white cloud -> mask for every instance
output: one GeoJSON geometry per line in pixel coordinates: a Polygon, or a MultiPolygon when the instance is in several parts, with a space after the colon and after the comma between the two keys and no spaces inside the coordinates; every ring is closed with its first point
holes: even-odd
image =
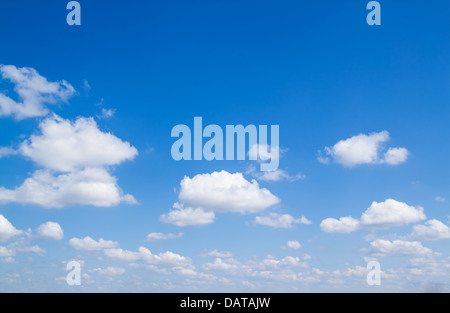
{"type": "Polygon", "coordinates": [[[175,267],[173,268],[176,272],[176,273],[180,274],[180,275],[193,277],[198,275],[198,274],[195,270],[187,268],[179,267],[175,267]]]}
{"type": "Polygon", "coordinates": [[[306,282],[317,281],[317,279],[312,279],[298,270],[307,270],[309,266],[305,261],[307,257],[304,258],[289,256],[280,259],[274,256],[268,255],[264,259],[260,260],[253,258],[244,262],[241,262],[235,259],[229,258],[225,259],[217,258],[212,262],[203,264],[202,268],[207,271],[225,272],[228,278],[233,276],[243,278],[243,277],[251,279],[259,278],[283,281],[301,281],[306,282]]]}
{"type": "MultiPolygon", "coordinates": [[[[82,279],[84,285],[85,284],[92,284],[96,282],[90,277],[92,276],[88,275],[90,274],[84,273],[82,275],[83,281],[82,279]]],[[[62,280],[64,280],[67,278],[63,277],[62,276],[62,280]]]]}
{"type": "Polygon", "coordinates": [[[384,155],[384,160],[381,161],[384,162],[390,165],[397,165],[403,163],[407,160],[409,153],[407,149],[403,148],[389,148],[387,152],[384,155]]]}
{"type": "Polygon", "coordinates": [[[204,225],[213,223],[215,218],[215,212],[238,212],[242,214],[261,211],[281,201],[268,190],[264,188],[260,188],[256,180],[248,181],[243,177],[242,173],[238,173],[232,174],[224,171],[207,174],[201,174],[197,175],[192,178],[185,176],[180,184],[179,202],[175,203],[172,211],[160,217],[161,221],[179,226],[204,225]]]}
{"type": "MultiPolygon", "coordinates": [[[[251,165],[246,173],[252,175],[258,179],[264,181],[274,182],[277,181],[286,180],[291,182],[302,179],[306,179],[306,176],[302,174],[298,174],[294,176],[289,174],[285,171],[281,169],[277,169],[272,171],[264,171],[260,172],[255,169],[257,168],[251,165]]],[[[262,144],[264,145],[256,144],[249,149],[248,155],[250,160],[255,159],[260,163],[270,159],[274,161],[278,164],[282,153],[286,152],[278,148],[280,147],[275,147],[272,149],[270,145],[262,144]]]]}
{"type": "Polygon", "coordinates": [[[18,68],[12,65],[0,65],[0,74],[2,78],[11,81],[14,85],[14,90],[17,94],[19,98],[19,102],[16,101],[4,94],[0,92],[0,116],[11,116],[18,120],[35,117],[45,116],[48,112],[45,104],[54,104],[58,102],[67,102],[70,97],[75,93],[75,89],[70,84],[65,81],[57,82],[50,82],[44,77],[40,75],[35,69],[26,67],[22,68],[18,68]]]}
{"type": "Polygon", "coordinates": [[[42,239],[62,240],[64,238],[64,234],[62,229],[61,226],[57,223],[49,221],[41,225],[37,228],[37,236],[42,239]]]}
{"type": "Polygon", "coordinates": [[[70,173],[60,175],[55,177],[50,170],[40,170],[35,172],[32,177],[26,179],[22,185],[13,190],[11,190],[0,187],[0,202],[14,202],[18,203],[39,205],[48,208],[61,208],[66,206],[83,205],[90,205],[102,207],[116,206],[122,202],[133,204],[137,201],[130,195],[123,195],[117,183],[117,179],[109,174],[107,170],[99,168],[89,168],[82,170],[76,170],[70,173]]]}
{"type": "Polygon", "coordinates": [[[445,202],[446,200],[444,197],[438,196],[435,198],[435,201],[440,202],[445,202]]]}
{"type": "Polygon", "coordinates": [[[106,249],[119,247],[118,246],[120,245],[116,242],[110,241],[105,240],[101,238],[97,241],[96,241],[87,235],[86,237],[81,239],[77,238],[73,238],[69,240],[69,243],[74,249],[79,250],[90,251],[106,249]]]}
{"type": "Polygon", "coordinates": [[[292,176],[287,173],[284,170],[278,169],[274,171],[266,171],[260,174],[259,173],[255,173],[256,178],[263,181],[270,181],[274,182],[276,181],[287,180],[291,182],[302,179],[305,179],[306,177],[305,175],[299,174],[292,176]]]}
{"type": "Polygon", "coordinates": [[[116,109],[110,109],[102,108],[102,111],[100,115],[98,115],[96,116],[100,119],[107,119],[111,118],[115,115],[116,109]]]}
{"type": "Polygon", "coordinates": [[[248,153],[249,159],[253,160],[257,160],[261,162],[269,160],[275,161],[273,160],[279,160],[281,152],[284,152],[279,149],[279,147],[272,147],[271,145],[263,144],[256,144],[251,146],[248,153]]]}
{"type": "Polygon", "coordinates": [[[423,246],[421,242],[417,241],[408,241],[396,240],[392,241],[380,239],[371,242],[370,244],[373,251],[374,255],[384,256],[385,255],[427,255],[432,253],[432,250],[423,246]]]}
{"type": "Polygon", "coordinates": [[[40,256],[44,256],[46,254],[46,250],[43,249],[36,245],[32,246],[26,246],[17,248],[18,251],[25,252],[29,252],[34,253],[40,256]]]}
{"type": "MultiPolygon", "coordinates": [[[[108,258],[126,261],[130,261],[134,262],[140,260],[141,256],[140,252],[133,252],[119,248],[117,249],[106,249],[105,248],[104,253],[108,258]]],[[[138,250],[144,249],[146,249],[142,247],[138,250]]]]}
{"type": "Polygon", "coordinates": [[[427,255],[416,257],[411,258],[407,267],[410,273],[414,275],[420,276],[421,281],[428,280],[432,277],[438,277],[448,281],[448,276],[450,267],[448,261],[450,260],[447,256],[447,259],[440,259],[436,258],[437,254],[431,254],[427,255]]]}
{"type": "Polygon", "coordinates": [[[338,220],[334,218],[328,218],[323,220],[320,225],[321,230],[325,232],[336,233],[349,233],[355,231],[359,228],[359,220],[355,219],[350,216],[346,217],[342,217],[338,220]]]}
{"type": "Polygon", "coordinates": [[[7,248],[7,247],[0,246],[0,257],[11,257],[16,255],[15,250],[7,248]]]}
{"type": "Polygon", "coordinates": [[[174,253],[169,251],[157,254],[153,254],[150,250],[144,247],[139,247],[138,252],[134,252],[126,250],[120,249],[105,249],[104,253],[108,258],[112,259],[128,261],[136,262],[137,261],[141,261],[147,264],[159,265],[166,266],[184,266],[189,265],[192,263],[191,259],[174,253]]]}
{"type": "MultiPolygon", "coordinates": [[[[323,156],[323,152],[320,150],[318,150],[318,156],[317,158],[318,162],[326,165],[330,164],[330,158],[325,156],[323,156]]],[[[326,148],[325,148],[325,152],[330,151],[326,148]]]]}
{"type": "Polygon", "coordinates": [[[13,149],[5,147],[0,147],[0,158],[5,157],[11,155],[17,154],[17,151],[13,149]]]}
{"type": "Polygon", "coordinates": [[[297,257],[287,256],[281,259],[277,259],[276,257],[270,255],[254,266],[254,268],[262,270],[275,269],[283,268],[302,267],[307,267],[307,263],[303,262],[300,257],[297,257]]]}
{"type": "Polygon", "coordinates": [[[368,271],[366,267],[359,266],[355,266],[355,268],[348,268],[340,270],[340,269],[334,271],[330,273],[330,277],[332,277],[327,281],[330,283],[336,283],[340,284],[350,279],[355,278],[359,279],[359,280],[367,275],[368,271]]]}
{"type": "Polygon", "coordinates": [[[40,123],[40,134],[33,135],[27,140],[22,143],[19,152],[45,169],[35,171],[31,177],[25,180],[22,185],[13,189],[0,188],[0,203],[12,202],[37,205],[49,208],[61,208],[66,206],[83,205],[90,205],[102,207],[116,206],[122,202],[133,204],[137,203],[133,196],[123,193],[117,184],[117,179],[109,173],[108,166],[117,165],[124,161],[133,159],[138,153],[134,147],[109,133],[101,132],[92,118],[78,118],[74,123],[54,115],[47,118],[40,123]]]}
{"type": "Polygon", "coordinates": [[[87,94],[91,89],[91,87],[89,83],[85,78],[83,81],[83,87],[85,90],[87,94]]]}
{"type": "Polygon", "coordinates": [[[102,98],[101,97],[100,102],[96,103],[95,106],[103,106],[105,102],[104,98],[102,98]]]}
{"type": "Polygon", "coordinates": [[[243,281],[242,280],[241,285],[248,288],[255,288],[258,287],[254,284],[248,281],[243,281]]]}
{"type": "Polygon", "coordinates": [[[12,257],[7,257],[0,259],[0,263],[8,263],[10,264],[15,262],[15,259],[12,257]]]}
{"type": "Polygon", "coordinates": [[[326,232],[349,233],[360,229],[375,228],[386,228],[418,222],[426,219],[422,206],[416,207],[410,206],[405,203],[390,199],[379,203],[374,201],[370,207],[366,211],[362,213],[360,220],[354,218],[350,216],[340,218],[339,220],[332,218],[324,219],[321,223],[321,230],[326,232]]]}
{"type": "Polygon", "coordinates": [[[373,133],[369,135],[361,134],[339,142],[332,147],[327,147],[326,150],[327,154],[333,157],[336,163],[342,164],[346,166],[352,166],[360,164],[374,163],[378,162],[379,145],[389,140],[389,133],[386,131],[378,133],[373,133]]]}
{"type": "Polygon", "coordinates": [[[286,248],[288,249],[295,250],[299,249],[303,246],[297,241],[288,241],[286,244],[286,248]]]}
{"type": "Polygon", "coordinates": [[[450,228],[446,225],[435,219],[427,221],[424,225],[415,225],[413,228],[413,233],[411,234],[411,238],[422,241],[431,240],[450,239],[450,228]]]}
{"type": "MultiPolygon", "coordinates": [[[[325,148],[324,153],[334,159],[335,163],[341,164],[347,167],[351,167],[362,164],[375,164],[386,163],[392,165],[396,165],[405,162],[408,156],[408,151],[404,148],[390,148],[385,152],[383,157],[380,157],[380,154],[383,149],[383,144],[390,140],[389,133],[390,132],[384,131],[377,133],[372,133],[368,135],[362,134],[340,141],[333,146],[325,148]]],[[[330,159],[319,155],[318,160],[322,163],[328,164],[330,159]]]]}
{"type": "Polygon", "coordinates": [[[203,265],[203,267],[206,271],[217,270],[227,271],[239,269],[240,265],[236,260],[231,259],[225,261],[221,259],[223,258],[216,258],[213,263],[207,263],[203,265]]]}
{"type": "Polygon", "coordinates": [[[165,223],[172,224],[183,227],[184,226],[197,226],[209,224],[214,222],[215,216],[214,211],[206,211],[200,208],[191,208],[189,207],[185,208],[182,204],[176,203],[174,205],[175,210],[170,211],[168,214],[163,214],[160,219],[165,223]]]}
{"type": "Polygon", "coordinates": [[[208,251],[210,250],[204,250],[201,254],[201,256],[205,257],[224,258],[231,258],[233,255],[231,252],[215,250],[208,251]]]}
{"type": "Polygon", "coordinates": [[[32,135],[29,140],[22,143],[20,147],[20,151],[24,156],[28,157],[36,163],[46,168],[62,172],[69,172],[77,169],[99,167],[110,165],[118,165],[124,161],[134,159],[138,153],[135,147],[111,134],[100,131],[94,119],[90,118],[79,118],[73,123],[56,115],[54,115],[41,122],[39,126],[42,134],[36,135],[32,135]]]}
{"type": "Polygon", "coordinates": [[[89,272],[94,273],[101,275],[112,276],[120,275],[124,274],[126,270],[124,268],[112,267],[109,267],[105,268],[96,268],[89,271],[89,272]]]}
{"type": "Polygon", "coordinates": [[[181,188],[179,198],[183,203],[193,207],[201,208],[218,212],[228,212],[251,213],[261,211],[280,202],[279,198],[275,196],[268,190],[264,188],[260,188],[256,180],[248,181],[243,177],[242,173],[238,173],[232,174],[224,171],[208,174],[199,174],[192,178],[186,177],[181,181],[181,188]]]}
{"type": "Polygon", "coordinates": [[[360,221],[362,227],[378,227],[385,228],[395,226],[399,226],[424,220],[426,217],[421,206],[417,207],[410,206],[405,203],[391,199],[387,199],[386,201],[379,203],[374,201],[370,207],[362,214],[360,221]]]}
{"type": "Polygon", "coordinates": [[[6,241],[12,237],[23,233],[23,231],[19,230],[16,229],[4,216],[0,214],[0,242],[2,242],[6,241]]]}
{"type": "Polygon", "coordinates": [[[255,223],[258,224],[264,225],[276,228],[291,228],[296,224],[311,224],[311,223],[308,219],[303,216],[300,218],[295,218],[292,216],[288,214],[269,213],[269,215],[265,216],[257,216],[255,219],[255,223]]]}
{"type": "Polygon", "coordinates": [[[168,233],[168,234],[153,232],[155,233],[151,233],[146,236],[146,241],[159,241],[164,240],[181,238],[184,234],[181,232],[177,234],[168,233]]]}

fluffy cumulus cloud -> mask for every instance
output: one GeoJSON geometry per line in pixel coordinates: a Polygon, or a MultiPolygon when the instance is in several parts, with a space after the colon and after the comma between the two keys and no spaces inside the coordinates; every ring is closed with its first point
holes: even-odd
{"type": "Polygon", "coordinates": [[[35,117],[45,116],[48,112],[46,105],[61,102],[66,102],[75,93],[75,89],[71,85],[65,81],[57,82],[50,82],[44,77],[40,75],[35,69],[26,67],[22,68],[18,68],[12,65],[0,65],[0,74],[2,79],[10,81],[14,86],[14,90],[18,96],[18,102],[4,93],[0,93],[0,116],[10,116],[18,120],[35,117]]]}
{"type": "Polygon", "coordinates": [[[296,224],[312,224],[307,218],[303,216],[300,218],[294,218],[292,215],[275,213],[272,212],[265,216],[257,216],[255,219],[255,223],[258,224],[268,226],[275,228],[292,228],[296,224]]]}
{"type": "Polygon", "coordinates": [[[395,240],[393,241],[381,239],[374,240],[370,244],[374,255],[382,256],[389,255],[427,255],[432,254],[432,250],[426,247],[424,247],[420,241],[411,241],[395,240]]]}
{"type": "Polygon", "coordinates": [[[36,245],[32,245],[31,241],[35,239],[62,239],[62,232],[58,224],[50,222],[40,225],[37,229],[38,236],[31,236],[31,230],[26,232],[17,229],[2,215],[0,215],[0,242],[10,241],[6,247],[0,246],[0,263],[11,263],[15,261],[13,257],[19,252],[35,254],[39,256],[44,256],[47,251],[36,245]],[[25,236],[15,237],[19,235],[23,235],[25,236]],[[60,229],[61,233],[58,233],[60,229]]]}
{"type": "Polygon", "coordinates": [[[4,216],[0,214],[0,241],[3,242],[9,240],[11,237],[19,235],[23,233],[23,231],[19,230],[16,229],[4,216]]]}
{"type": "Polygon", "coordinates": [[[172,210],[168,213],[161,216],[161,221],[179,226],[204,225],[213,223],[215,219],[215,213],[236,212],[243,214],[258,212],[266,209],[280,202],[280,200],[268,190],[260,187],[256,180],[249,181],[245,179],[242,173],[236,173],[234,174],[224,171],[207,174],[200,174],[193,177],[184,177],[180,184],[179,202],[175,203],[172,210]]]}
{"type": "Polygon", "coordinates": [[[79,118],[73,122],[62,118],[56,115],[54,115],[41,122],[39,126],[41,133],[32,136],[20,146],[21,153],[43,167],[61,172],[68,172],[78,169],[100,167],[119,164],[125,161],[134,159],[138,153],[136,148],[118,138],[112,134],[103,132],[99,129],[97,124],[93,118],[79,118]]]}
{"type": "Polygon", "coordinates": [[[423,208],[410,206],[405,203],[391,199],[389,199],[380,203],[374,201],[370,207],[362,214],[360,221],[362,227],[378,227],[385,228],[394,226],[398,226],[418,222],[426,219],[423,208]]]}
{"type": "MultiPolygon", "coordinates": [[[[0,186],[0,203],[6,203],[11,202],[37,205],[49,208],[59,208],[67,206],[84,205],[91,205],[105,207],[118,205],[122,202],[134,204],[136,200],[131,195],[123,194],[117,183],[117,179],[110,174],[111,166],[120,164],[125,161],[134,159],[138,153],[137,149],[127,142],[122,140],[110,133],[101,131],[93,118],[80,117],[73,121],[67,120],[53,114],[40,121],[38,133],[32,135],[20,145],[18,149],[0,147],[0,158],[12,154],[21,154],[35,163],[40,169],[35,172],[20,185],[10,189],[0,186]]],[[[2,78],[8,80],[14,84],[14,89],[18,96],[18,102],[0,93],[0,116],[12,116],[18,119],[48,115],[48,110],[45,105],[62,101],[67,101],[75,91],[71,85],[64,81],[60,82],[50,82],[31,68],[20,68],[0,65],[0,74],[2,78]]]]}
{"type": "Polygon", "coordinates": [[[338,219],[332,218],[328,218],[323,220],[320,225],[321,230],[325,232],[336,233],[348,233],[356,231],[359,227],[359,220],[355,219],[350,216],[346,217],[342,217],[338,219]]]}
{"type": "Polygon", "coordinates": [[[45,239],[57,240],[61,240],[64,238],[64,234],[62,229],[60,225],[57,223],[49,221],[41,225],[37,228],[37,234],[38,238],[45,239]]]}
{"type": "Polygon", "coordinates": [[[13,189],[0,188],[0,202],[12,202],[37,205],[49,208],[61,208],[66,206],[85,205],[91,205],[103,207],[115,206],[123,202],[133,204],[137,202],[131,195],[123,194],[117,183],[117,179],[109,173],[108,166],[119,164],[127,160],[132,160],[137,154],[136,148],[109,133],[101,132],[93,119],[79,118],[74,122],[53,115],[40,123],[40,133],[32,136],[20,145],[19,152],[45,169],[38,170],[21,185],[13,189]]]}
{"type": "Polygon", "coordinates": [[[171,224],[182,227],[187,226],[197,226],[210,224],[214,222],[215,218],[215,213],[212,211],[206,211],[201,208],[196,208],[184,207],[182,204],[176,203],[174,205],[174,209],[168,213],[161,216],[161,221],[165,223],[171,224]]]}
{"type": "Polygon", "coordinates": [[[397,165],[403,163],[407,160],[409,153],[407,149],[405,148],[389,148],[387,152],[385,152],[384,157],[385,158],[381,160],[382,163],[386,163],[390,165],[397,165]]]}
{"type": "MultiPolygon", "coordinates": [[[[118,205],[122,202],[131,203],[137,203],[131,195],[123,194],[117,183],[117,179],[110,174],[110,166],[119,164],[125,161],[134,159],[138,153],[136,148],[110,133],[101,131],[93,118],[77,118],[74,122],[52,114],[39,123],[39,132],[31,136],[21,144],[18,149],[0,147],[0,157],[12,154],[20,154],[31,160],[41,168],[35,172],[20,185],[12,189],[0,187],[0,203],[6,203],[11,202],[37,205],[49,208],[59,208],[67,206],[84,205],[91,205],[105,207],[118,205]]],[[[0,116],[12,116],[18,119],[48,115],[48,110],[45,105],[62,101],[67,101],[75,91],[71,85],[64,81],[60,82],[49,82],[32,68],[17,68],[13,66],[0,66],[0,75],[14,84],[14,89],[18,95],[19,102],[13,100],[4,94],[0,94],[0,116]]]]}
{"type": "Polygon", "coordinates": [[[117,248],[120,244],[117,242],[105,240],[101,238],[97,241],[88,236],[84,237],[86,238],[73,238],[69,240],[69,242],[70,246],[77,250],[92,251],[113,248],[117,248]]]}
{"type": "Polygon", "coordinates": [[[192,178],[186,177],[182,180],[179,198],[182,202],[193,207],[197,207],[218,212],[228,212],[251,213],[261,211],[280,202],[279,198],[273,195],[269,190],[260,187],[254,179],[250,182],[243,177],[242,173],[238,173],[232,174],[225,171],[215,172],[209,174],[199,174],[192,178]]]}
{"type": "Polygon", "coordinates": [[[424,225],[415,225],[413,228],[413,233],[411,234],[411,238],[422,241],[433,240],[450,239],[450,228],[443,223],[435,219],[427,221],[424,225]]]}
{"type": "Polygon", "coordinates": [[[322,221],[320,226],[322,231],[340,233],[348,233],[353,232],[359,229],[378,228],[387,228],[395,226],[400,226],[421,221],[427,218],[426,217],[421,206],[418,207],[410,206],[405,203],[390,199],[379,203],[374,201],[370,207],[364,212],[362,214],[359,220],[350,216],[346,217],[341,217],[340,219],[330,218],[325,219],[322,221]]]}
{"type": "Polygon", "coordinates": [[[285,248],[287,249],[296,250],[301,248],[303,246],[297,241],[288,241],[286,244],[285,248]]]}
{"type": "Polygon", "coordinates": [[[396,165],[405,162],[408,157],[408,150],[404,148],[392,148],[384,149],[384,144],[390,140],[389,132],[383,131],[378,133],[364,134],[360,134],[338,142],[334,146],[325,148],[324,152],[327,156],[325,157],[320,154],[319,161],[323,163],[329,163],[331,157],[335,163],[341,164],[347,167],[351,167],[363,164],[376,164],[385,163],[391,165],[396,165]]]}
{"type": "Polygon", "coordinates": [[[49,170],[40,170],[35,172],[31,177],[26,179],[22,185],[12,190],[0,187],[0,202],[13,202],[25,204],[32,204],[42,206],[48,208],[60,208],[68,206],[81,205],[90,205],[102,207],[107,207],[117,205],[122,202],[133,204],[137,201],[130,195],[124,195],[117,184],[117,179],[109,174],[107,170],[100,168],[88,168],[90,169],[78,170],[69,173],[56,176],[49,170]]]}

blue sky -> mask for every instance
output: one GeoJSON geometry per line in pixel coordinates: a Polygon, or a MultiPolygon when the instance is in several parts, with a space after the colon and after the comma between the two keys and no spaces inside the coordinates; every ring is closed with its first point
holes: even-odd
{"type": "Polygon", "coordinates": [[[449,291],[450,271],[449,151],[450,51],[449,4],[446,0],[381,2],[382,26],[369,26],[366,22],[367,11],[365,1],[282,1],[172,1],[168,2],[140,1],[125,4],[107,1],[81,1],[82,26],[66,25],[66,3],[47,1],[3,2],[0,9],[1,63],[0,98],[0,215],[0,291],[148,291],[152,292],[193,291],[288,291],[449,291]],[[281,154],[277,179],[266,180],[255,161],[174,161],[171,156],[171,129],[180,123],[193,127],[194,117],[202,116],[204,125],[279,125],[281,154]],[[82,260],[82,286],[66,285],[66,263],[72,260],[82,260]],[[376,259],[382,267],[381,286],[366,285],[366,264],[376,259]],[[25,117],[5,109],[8,102],[14,108],[26,103],[39,110],[25,117]],[[146,236],[155,232],[172,238],[148,241],[146,236]],[[257,212],[248,212],[244,199],[257,204],[257,212]],[[201,225],[178,226],[192,219],[201,225]],[[35,184],[28,189],[23,186],[32,179],[35,184]],[[263,196],[263,189],[279,200],[263,196]]]}

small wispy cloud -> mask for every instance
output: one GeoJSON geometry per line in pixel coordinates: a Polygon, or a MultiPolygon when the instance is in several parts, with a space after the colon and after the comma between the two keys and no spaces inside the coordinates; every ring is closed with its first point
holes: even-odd
{"type": "Polygon", "coordinates": [[[95,103],[95,106],[103,106],[104,104],[104,98],[101,98],[99,102],[95,103]]]}
{"type": "Polygon", "coordinates": [[[85,78],[83,81],[83,89],[86,95],[88,95],[90,90],[91,90],[91,87],[89,83],[85,78]]]}
{"type": "Polygon", "coordinates": [[[155,233],[151,233],[146,236],[146,241],[150,241],[150,242],[166,240],[171,239],[177,239],[182,237],[185,235],[181,232],[177,233],[179,234],[168,233],[166,234],[158,232],[153,232],[155,233]]]}
{"type": "Polygon", "coordinates": [[[110,109],[102,108],[101,114],[100,114],[96,116],[100,119],[107,119],[111,118],[115,115],[116,109],[110,109]]]}
{"type": "Polygon", "coordinates": [[[302,215],[301,218],[295,218],[288,214],[270,213],[266,216],[257,216],[255,219],[255,223],[258,224],[267,226],[275,228],[292,228],[296,224],[313,224],[306,217],[302,215]]]}
{"type": "Polygon", "coordinates": [[[227,251],[211,250],[206,249],[201,252],[203,253],[199,254],[203,257],[207,257],[222,258],[229,258],[233,257],[233,253],[227,251]]]}
{"type": "Polygon", "coordinates": [[[11,148],[5,147],[0,147],[0,158],[5,157],[10,155],[14,155],[19,153],[15,150],[11,148]]]}

